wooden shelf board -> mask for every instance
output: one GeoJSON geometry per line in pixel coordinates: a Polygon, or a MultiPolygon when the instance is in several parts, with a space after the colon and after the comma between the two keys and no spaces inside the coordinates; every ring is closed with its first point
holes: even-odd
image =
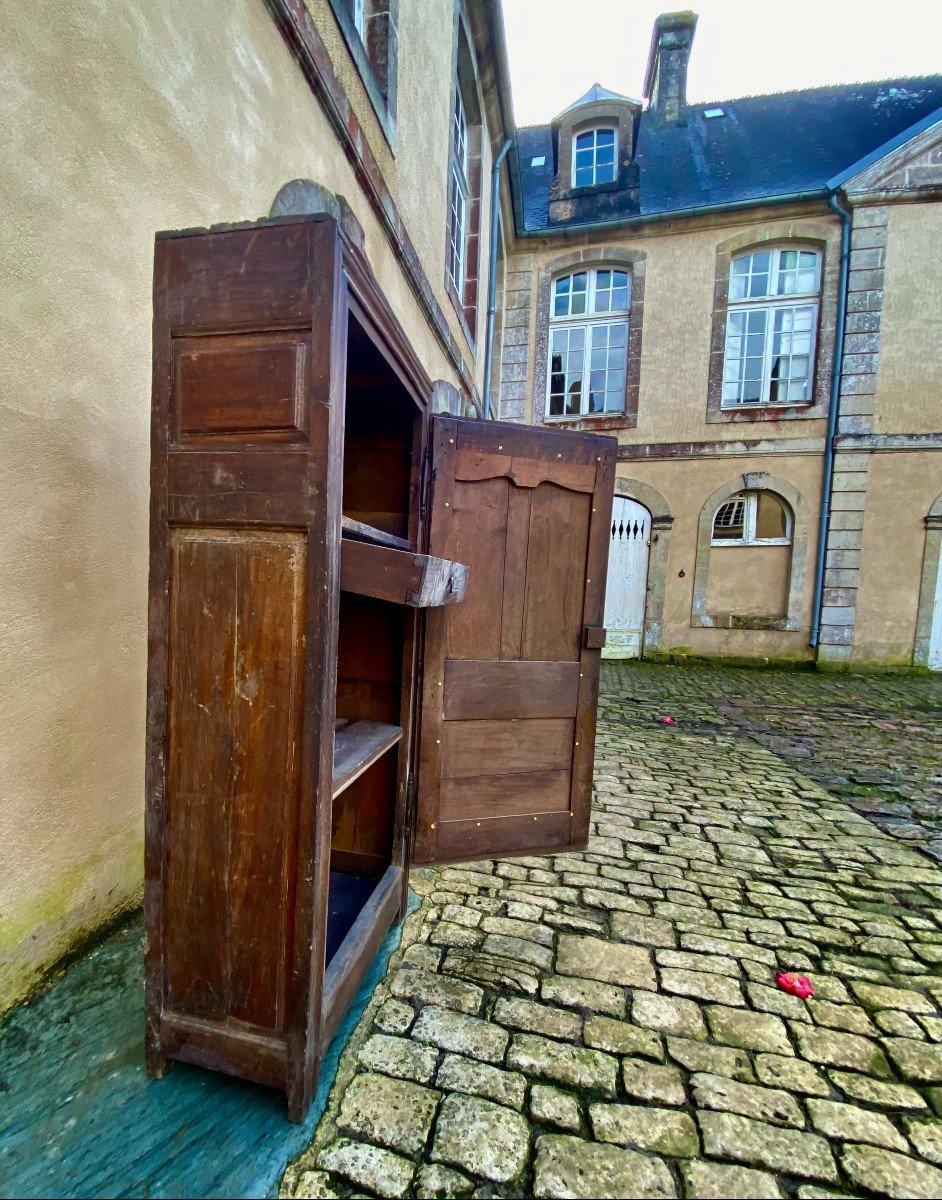
{"type": "Polygon", "coordinates": [[[364,541],[372,544],[388,546],[397,549],[409,551],[414,549],[410,542],[403,538],[347,516],[342,515],[342,536],[364,541]]]}
{"type": "Polygon", "coordinates": [[[336,797],[340,793],[382,756],[401,740],[404,731],[398,726],[370,721],[355,721],[335,731],[332,797],[336,797]]]}
{"type": "Polygon", "coordinates": [[[412,548],[405,550],[345,536],[342,540],[340,586],[342,590],[416,608],[435,607],[460,601],[465,593],[468,571],[466,565],[415,552],[412,548]]]}

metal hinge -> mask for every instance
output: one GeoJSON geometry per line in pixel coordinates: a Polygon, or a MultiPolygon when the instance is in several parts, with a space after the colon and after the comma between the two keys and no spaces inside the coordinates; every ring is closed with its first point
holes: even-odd
{"type": "Polygon", "coordinates": [[[420,521],[424,530],[429,508],[432,482],[436,473],[432,469],[430,448],[426,447],[423,454],[421,474],[420,493],[420,521]]]}
{"type": "Polygon", "coordinates": [[[415,786],[413,774],[410,770],[407,777],[406,790],[406,806],[403,837],[406,856],[411,856],[414,820],[415,786]]]}

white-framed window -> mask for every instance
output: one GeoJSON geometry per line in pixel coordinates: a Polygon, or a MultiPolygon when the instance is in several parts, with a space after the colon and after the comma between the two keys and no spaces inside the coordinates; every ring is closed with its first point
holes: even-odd
{"type": "Polygon", "coordinates": [[[549,340],[549,357],[546,408],[548,419],[623,412],[625,404],[631,277],[625,269],[597,268],[559,277],[554,282],[551,302],[549,340]]]}
{"type": "Polygon", "coordinates": [[[365,8],[366,0],[352,0],[353,10],[353,20],[354,26],[361,40],[365,43],[365,8]]]}
{"type": "Polygon", "coordinates": [[[578,132],[573,136],[572,170],[572,187],[594,186],[600,184],[614,182],[616,175],[616,131],[614,127],[604,126],[578,132]]]}
{"type": "Polygon", "coordinates": [[[729,498],[718,507],[713,519],[712,544],[728,546],[773,545],[791,545],[792,523],[790,510],[773,492],[763,490],[742,492],[729,498]]]}
{"type": "Polygon", "coordinates": [[[460,298],[464,282],[467,235],[467,214],[469,193],[468,172],[468,130],[465,110],[459,85],[456,89],[452,140],[448,258],[448,275],[460,298]]]}
{"type": "Polygon", "coordinates": [[[783,405],[809,403],[811,397],[821,274],[821,254],[813,249],[799,248],[761,248],[733,259],[730,272],[721,407],[731,409],[751,405],[783,405]]]}

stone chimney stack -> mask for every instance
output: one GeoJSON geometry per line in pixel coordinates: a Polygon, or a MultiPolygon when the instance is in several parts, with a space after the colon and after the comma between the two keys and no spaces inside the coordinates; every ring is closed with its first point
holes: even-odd
{"type": "Polygon", "coordinates": [[[691,11],[680,11],[660,15],[655,22],[645,77],[643,93],[657,124],[665,126],[682,126],[686,124],[686,89],[688,64],[698,15],[691,11]]]}

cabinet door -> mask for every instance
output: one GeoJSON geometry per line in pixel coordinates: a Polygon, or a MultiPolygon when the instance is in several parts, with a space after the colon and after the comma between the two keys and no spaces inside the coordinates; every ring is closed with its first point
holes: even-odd
{"type": "Polygon", "coordinates": [[[614,439],[555,430],[435,416],[432,420],[430,553],[468,565],[466,598],[459,604],[427,613],[417,809],[413,859],[417,862],[451,861],[582,847],[588,834],[602,620],[616,447],[614,439]]]}

